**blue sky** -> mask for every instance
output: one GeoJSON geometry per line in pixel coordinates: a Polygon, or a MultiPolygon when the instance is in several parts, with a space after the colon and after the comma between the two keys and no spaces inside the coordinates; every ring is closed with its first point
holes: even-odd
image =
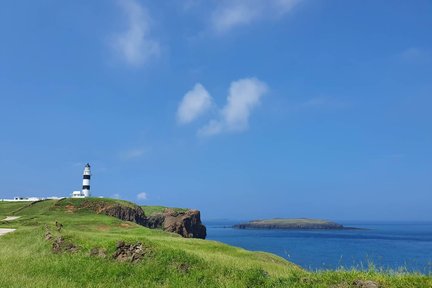
{"type": "Polygon", "coordinates": [[[137,1],[64,1],[42,0],[38,1],[2,1],[0,12],[0,171],[2,186],[0,198],[19,196],[65,196],[80,188],[82,168],[87,161],[92,164],[92,191],[94,195],[122,198],[144,204],[199,208],[205,218],[315,217],[346,220],[431,220],[432,182],[432,2],[424,0],[408,1],[241,0],[225,1],[137,1]]]}

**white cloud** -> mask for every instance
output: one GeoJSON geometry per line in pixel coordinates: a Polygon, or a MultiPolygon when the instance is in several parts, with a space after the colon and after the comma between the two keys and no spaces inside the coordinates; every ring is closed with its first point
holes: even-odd
{"type": "Polygon", "coordinates": [[[303,0],[274,0],[272,1],[275,8],[279,10],[277,11],[281,14],[284,14],[289,12],[298,4],[303,0]]]}
{"type": "Polygon", "coordinates": [[[249,119],[252,112],[260,103],[262,96],[266,93],[268,89],[266,84],[255,78],[246,78],[235,81],[231,83],[225,107],[221,110],[219,119],[213,119],[205,126],[198,131],[198,135],[205,136],[215,135],[225,131],[230,132],[240,132],[246,130],[249,125],[249,119]]]}
{"type": "Polygon", "coordinates": [[[136,0],[119,0],[118,3],[126,15],[128,22],[127,29],[113,38],[112,44],[115,49],[128,64],[134,66],[140,66],[152,57],[157,57],[160,53],[160,46],[158,42],[150,36],[150,26],[151,20],[145,8],[139,4],[136,0]]]}
{"type": "Polygon", "coordinates": [[[223,128],[223,126],[221,122],[217,120],[211,120],[209,123],[200,129],[198,131],[198,135],[201,136],[209,136],[218,134],[222,132],[223,128]]]}
{"type": "Polygon", "coordinates": [[[231,3],[227,3],[221,4],[219,8],[213,13],[212,19],[212,23],[213,29],[217,32],[221,33],[227,31],[236,26],[248,24],[254,20],[260,15],[259,8],[253,5],[248,5],[243,1],[232,1],[231,3]]]}
{"type": "Polygon", "coordinates": [[[178,123],[182,124],[186,124],[191,122],[200,116],[210,108],[212,104],[212,99],[210,95],[204,87],[199,83],[197,83],[192,90],[188,91],[183,98],[178,107],[177,114],[177,119],[178,123]]]}
{"type": "Polygon", "coordinates": [[[116,193],[112,195],[111,198],[116,199],[120,199],[120,194],[116,193]]]}
{"type": "Polygon", "coordinates": [[[249,24],[260,19],[279,17],[291,11],[301,0],[219,0],[211,18],[211,27],[218,33],[224,33],[236,27],[249,24]]]}
{"type": "Polygon", "coordinates": [[[267,90],[266,84],[255,78],[248,78],[246,79],[242,79],[231,83],[227,103],[222,112],[223,118],[226,125],[229,130],[243,130],[247,128],[250,114],[255,107],[259,104],[262,96],[267,90]]]}
{"type": "Polygon", "coordinates": [[[148,197],[147,193],[143,192],[137,194],[137,199],[142,200],[147,200],[147,195],[148,197]]]}

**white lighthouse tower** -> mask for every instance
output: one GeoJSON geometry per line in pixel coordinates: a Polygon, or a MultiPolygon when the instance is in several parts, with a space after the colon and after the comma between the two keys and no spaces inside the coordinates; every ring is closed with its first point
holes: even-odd
{"type": "Polygon", "coordinates": [[[90,191],[90,180],[91,176],[90,165],[91,164],[87,163],[84,168],[83,174],[82,189],[81,191],[73,191],[72,194],[72,198],[84,198],[89,197],[91,196],[90,191]]]}
{"type": "Polygon", "coordinates": [[[85,197],[89,197],[91,196],[90,191],[90,181],[91,175],[90,166],[88,162],[85,166],[83,173],[82,191],[82,195],[85,197]]]}

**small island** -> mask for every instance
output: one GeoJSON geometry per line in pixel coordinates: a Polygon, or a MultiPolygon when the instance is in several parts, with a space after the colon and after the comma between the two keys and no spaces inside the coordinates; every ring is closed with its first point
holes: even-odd
{"type": "Polygon", "coordinates": [[[275,218],[273,219],[255,220],[240,224],[234,225],[233,228],[242,229],[325,229],[329,230],[356,229],[351,227],[344,227],[343,225],[333,222],[325,220],[318,219],[298,218],[275,218]]]}

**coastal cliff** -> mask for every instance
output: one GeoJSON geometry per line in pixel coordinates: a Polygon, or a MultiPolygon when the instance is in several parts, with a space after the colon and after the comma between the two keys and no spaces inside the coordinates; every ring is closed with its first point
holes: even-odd
{"type": "Polygon", "coordinates": [[[196,210],[178,211],[174,209],[167,208],[162,212],[154,213],[147,218],[147,227],[154,228],[159,228],[165,231],[179,234],[186,238],[197,238],[206,239],[206,227],[202,223],[200,217],[200,211],[196,210]]]}
{"type": "Polygon", "coordinates": [[[276,219],[255,220],[245,223],[235,225],[232,227],[239,229],[332,229],[336,230],[347,229],[342,225],[334,222],[323,220],[318,219],[298,218],[274,218],[276,219]]]}
{"type": "Polygon", "coordinates": [[[79,210],[89,210],[99,214],[103,214],[117,218],[126,221],[130,221],[152,229],[158,228],[168,232],[176,233],[186,238],[197,238],[206,239],[206,228],[201,222],[199,210],[177,209],[173,209],[165,208],[163,213],[155,213],[147,217],[145,211],[139,206],[133,203],[127,201],[110,199],[100,199],[86,198],[84,199],[73,199],[75,200],[66,199],[60,200],[56,205],[64,208],[67,212],[72,213],[79,210]]]}

